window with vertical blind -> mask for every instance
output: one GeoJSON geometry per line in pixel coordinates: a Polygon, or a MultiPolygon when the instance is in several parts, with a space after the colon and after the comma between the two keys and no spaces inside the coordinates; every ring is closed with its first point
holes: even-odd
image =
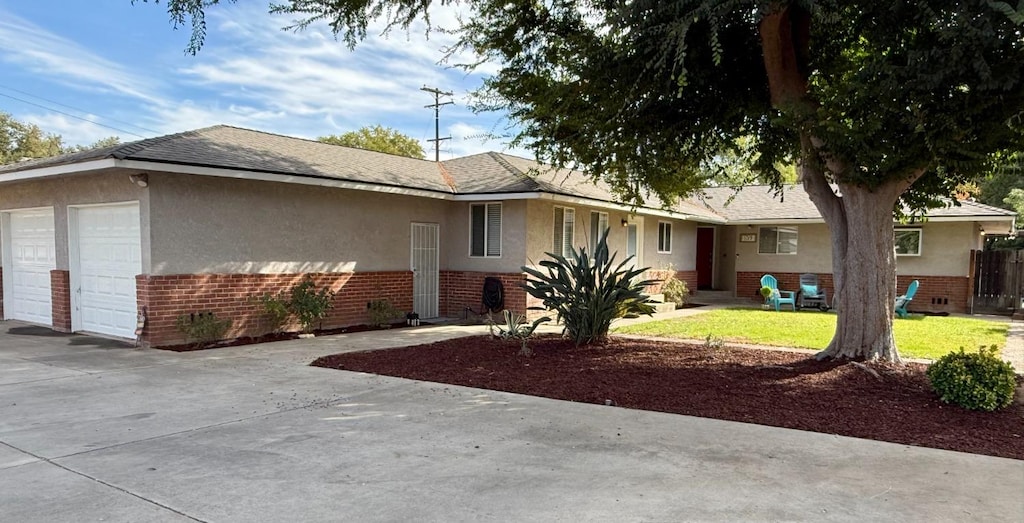
{"type": "Polygon", "coordinates": [[[555,206],[554,210],[553,243],[552,252],[564,256],[570,256],[574,244],[575,216],[575,210],[572,208],[555,206]]]}
{"type": "Polygon", "coordinates": [[[602,234],[609,228],[609,216],[607,212],[591,211],[590,228],[590,252],[594,251],[602,234]]]}
{"type": "Polygon", "coordinates": [[[672,224],[669,222],[659,221],[659,234],[658,253],[669,254],[671,253],[672,234],[672,224]]]}
{"type": "Polygon", "coordinates": [[[500,203],[490,203],[486,204],[470,204],[471,221],[470,230],[470,257],[501,257],[501,214],[502,208],[500,203]]]}

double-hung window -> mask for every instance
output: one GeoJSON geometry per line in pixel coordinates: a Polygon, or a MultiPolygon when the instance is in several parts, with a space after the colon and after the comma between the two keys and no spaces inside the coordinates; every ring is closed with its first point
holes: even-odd
{"type": "Polygon", "coordinates": [[[574,245],[575,215],[575,210],[572,208],[555,206],[554,211],[553,242],[553,248],[552,252],[564,256],[570,256],[574,245]]]}
{"type": "Polygon", "coordinates": [[[609,216],[607,212],[591,211],[590,230],[590,250],[592,251],[596,248],[601,236],[609,227],[609,216]]]}
{"type": "Polygon", "coordinates": [[[470,236],[470,257],[501,257],[501,232],[502,210],[501,203],[489,203],[485,204],[470,204],[471,221],[470,236]]]}
{"type": "Polygon", "coordinates": [[[671,254],[672,234],[672,226],[671,222],[660,221],[659,224],[658,249],[658,253],[667,254],[671,254]]]}
{"type": "Polygon", "coordinates": [[[759,227],[759,233],[758,254],[797,254],[798,238],[798,227],[759,227]]]}

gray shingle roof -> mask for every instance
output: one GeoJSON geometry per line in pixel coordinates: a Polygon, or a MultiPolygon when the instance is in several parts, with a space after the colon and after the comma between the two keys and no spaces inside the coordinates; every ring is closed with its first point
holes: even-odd
{"type": "Polygon", "coordinates": [[[434,162],[329,144],[222,125],[123,144],[106,148],[14,164],[0,168],[0,180],[9,172],[103,159],[135,160],[333,179],[451,193],[451,188],[446,184],[439,168],[434,162]]]}
{"type": "MultiPolygon", "coordinates": [[[[820,214],[806,193],[800,185],[784,186],[780,196],[776,196],[775,191],[768,186],[747,186],[738,191],[728,187],[707,188],[703,192],[703,203],[732,222],[786,220],[800,220],[821,221],[820,214]]],[[[970,201],[960,201],[957,207],[951,200],[949,206],[928,211],[927,216],[935,218],[942,217],[1014,217],[1014,212],[970,201]]]]}

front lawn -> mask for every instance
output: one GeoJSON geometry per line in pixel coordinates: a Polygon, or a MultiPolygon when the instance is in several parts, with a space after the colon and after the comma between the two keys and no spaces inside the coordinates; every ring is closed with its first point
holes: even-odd
{"type": "MultiPolygon", "coordinates": [[[[746,309],[720,309],[683,318],[650,322],[614,329],[614,333],[697,339],[706,339],[710,333],[711,338],[731,342],[816,349],[825,348],[835,331],[836,313],[809,312],[781,312],[746,309]]],[[[934,359],[963,347],[968,350],[976,350],[980,346],[996,345],[1001,349],[1005,346],[1008,329],[1008,322],[969,318],[913,315],[905,319],[894,319],[894,334],[900,354],[904,357],[934,359]]]]}

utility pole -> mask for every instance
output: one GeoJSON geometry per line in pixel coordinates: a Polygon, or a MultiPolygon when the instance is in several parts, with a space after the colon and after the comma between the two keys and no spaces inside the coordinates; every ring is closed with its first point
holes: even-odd
{"type": "Polygon", "coordinates": [[[441,95],[450,97],[454,94],[451,92],[445,92],[435,88],[424,86],[419,90],[434,94],[435,103],[423,107],[428,108],[433,108],[435,113],[435,138],[426,141],[435,143],[435,162],[439,162],[439,156],[440,142],[444,140],[450,140],[452,136],[444,137],[439,137],[439,113],[440,107],[455,103],[452,101],[440,102],[441,95]]]}

